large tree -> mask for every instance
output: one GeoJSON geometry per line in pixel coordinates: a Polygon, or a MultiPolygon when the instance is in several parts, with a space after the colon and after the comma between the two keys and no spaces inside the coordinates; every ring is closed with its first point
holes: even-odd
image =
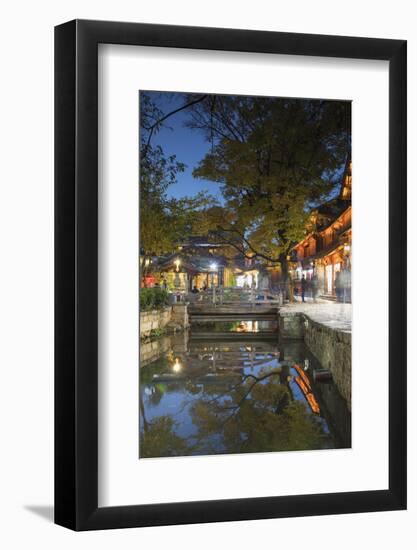
{"type": "Polygon", "coordinates": [[[204,133],[212,147],[194,171],[195,176],[220,183],[226,203],[224,209],[214,208],[210,211],[212,223],[217,229],[218,238],[228,242],[248,257],[257,257],[269,262],[281,264],[285,279],[287,275],[287,257],[294,243],[301,239],[305,233],[309,210],[333,194],[340,179],[341,171],[350,150],[350,102],[315,100],[213,95],[193,104],[189,109],[189,126],[204,133]]]}

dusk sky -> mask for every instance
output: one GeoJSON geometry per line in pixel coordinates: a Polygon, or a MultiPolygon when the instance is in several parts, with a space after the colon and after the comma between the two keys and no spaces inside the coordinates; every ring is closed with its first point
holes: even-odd
{"type": "MultiPolygon", "coordinates": [[[[213,182],[194,178],[192,174],[193,170],[209,149],[210,145],[205,139],[202,133],[185,127],[184,123],[187,118],[187,111],[184,110],[168,118],[164,125],[167,125],[152,137],[152,146],[160,145],[166,156],[176,155],[178,161],[185,164],[187,169],[182,173],[178,174],[177,183],[169,187],[167,193],[169,197],[180,198],[186,195],[190,196],[204,190],[222,201],[220,186],[213,182]]],[[[183,105],[186,93],[151,92],[145,91],[156,105],[165,114],[183,105]]]]}
{"type": "MultiPolygon", "coordinates": [[[[176,155],[177,161],[182,162],[186,165],[185,171],[177,175],[177,183],[168,187],[167,197],[180,198],[186,196],[192,196],[201,191],[205,191],[215,197],[219,202],[224,203],[219,184],[211,181],[194,178],[192,174],[194,169],[210,149],[211,145],[205,138],[202,132],[185,127],[188,116],[186,109],[169,117],[164,123],[164,127],[152,136],[152,146],[160,145],[164,152],[165,156],[176,155]]],[[[165,115],[183,105],[186,100],[186,93],[174,92],[143,91],[151,98],[154,103],[165,115]]],[[[340,191],[340,182],[333,189],[328,198],[334,198],[340,191]]],[[[337,179],[341,182],[345,165],[341,165],[339,170],[335,174],[337,179]]]]}

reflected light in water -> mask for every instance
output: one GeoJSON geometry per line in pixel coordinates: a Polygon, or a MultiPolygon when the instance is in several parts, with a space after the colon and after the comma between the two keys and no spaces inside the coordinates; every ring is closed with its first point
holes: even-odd
{"type": "Polygon", "coordinates": [[[182,369],[182,367],[181,363],[180,363],[178,358],[176,358],[173,366],[172,367],[172,368],[175,373],[179,373],[182,369]]]}
{"type": "Polygon", "coordinates": [[[160,353],[156,359],[140,368],[140,416],[141,458],[157,456],[192,456],[214,454],[320,449],[345,448],[350,447],[350,415],[330,379],[327,384],[315,383],[309,373],[323,367],[310,356],[303,342],[279,342],[276,335],[263,334],[261,321],[259,338],[246,339],[243,334],[236,335],[236,323],[230,323],[230,335],[226,338],[207,327],[202,339],[191,334],[185,339],[183,334],[170,336],[168,346],[162,339],[160,353]],[[280,375],[260,381],[243,405],[242,396],[264,375],[275,373],[280,375]],[[271,407],[275,408],[276,416],[271,415],[271,407]],[[248,377],[251,373],[255,378],[248,377]]]}
{"type": "Polygon", "coordinates": [[[259,321],[241,321],[237,327],[235,332],[257,332],[259,331],[258,322],[259,321]]]}

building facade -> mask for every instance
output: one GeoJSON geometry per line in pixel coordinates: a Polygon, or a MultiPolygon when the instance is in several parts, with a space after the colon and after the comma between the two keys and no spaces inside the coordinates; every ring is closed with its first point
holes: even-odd
{"type": "Polygon", "coordinates": [[[258,281],[259,270],[253,259],[246,258],[231,245],[217,242],[205,236],[192,236],[179,244],[176,252],[165,257],[156,257],[151,260],[152,265],[148,265],[149,274],[141,279],[141,286],[149,286],[162,285],[172,290],[186,292],[206,290],[213,286],[227,288],[235,287],[250,288],[258,288],[259,280],[258,281]]]}
{"type": "Polygon", "coordinates": [[[315,283],[320,296],[341,301],[350,301],[352,244],[352,208],[351,204],[352,190],[352,167],[350,160],[346,166],[339,195],[311,212],[310,221],[312,229],[305,238],[294,246],[290,272],[296,288],[299,284],[303,276],[311,285],[315,276],[315,283]]]}

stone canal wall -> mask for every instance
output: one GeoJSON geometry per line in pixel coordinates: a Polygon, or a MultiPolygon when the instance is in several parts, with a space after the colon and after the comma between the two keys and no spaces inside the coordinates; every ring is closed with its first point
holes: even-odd
{"type": "Polygon", "coordinates": [[[172,311],[172,307],[168,307],[161,310],[155,310],[144,312],[140,312],[140,338],[147,337],[151,335],[152,331],[160,331],[165,329],[165,328],[171,320],[172,311]]]}
{"type": "Polygon", "coordinates": [[[173,330],[183,330],[189,327],[189,323],[188,304],[179,303],[172,306],[172,314],[170,326],[173,330]]]}
{"type": "Polygon", "coordinates": [[[341,394],[345,399],[350,411],[351,405],[351,357],[352,353],[351,342],[351,333],[331,328],[320,323],[313,321],[305,315],[305,327],[304,340],[306,344],[311,351],[317,358],[323,367],[330,370],[334,380],[341,394]]]}
{"type": "Polygon", "coordinates": [[[285,312],[280,309],[278,320],[279,318],[279,331],[281,336],[286,339],[292,339],[297,340],[304,339],[304,325],[305,317],[302,313],[294,312],[285,312]]]}
{"type": "Polygon", "coordinates": [[[313,354],[318,360],[324,369],[330,369],[334,381],[345,400],[350,411],[351,406],[351,333],[346,331],[330,327],[311,319],[307,314],[299,312],[279,312],[279,327],[281,336],[285,339],[303,340],[313,354]]]}
{"type": "Polygon", "coordinates": [[[140,347],[140,366],[143,367],[159,358],[162,354],[168,352],[170,348],[171,339],[167,336],[163,336],[163,337],[145,341],[141,342],[140,347]]]}
{"type": "Polygon", "coordinates": [[[144,312],[140,312],[140,339],[146,338],[155,333],[166,332],[175,332],[183,330],[189,326],[189,321],[187,304],[175,304],[160,310],[155,310],[144,312]]]}

